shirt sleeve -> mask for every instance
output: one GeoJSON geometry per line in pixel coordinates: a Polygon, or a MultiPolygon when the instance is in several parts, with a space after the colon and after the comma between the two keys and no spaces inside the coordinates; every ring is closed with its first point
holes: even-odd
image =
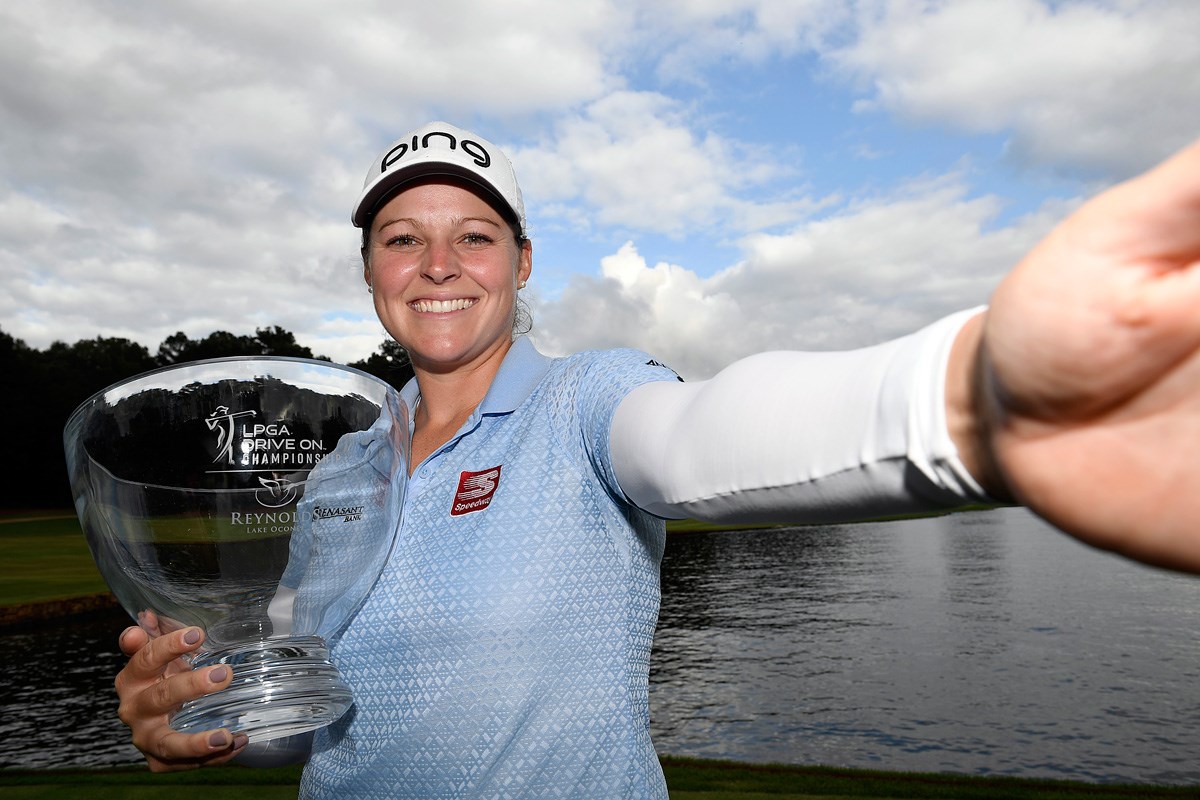
{"type": "Polygon", "coordinates": [[[825,522],[945,508],[990,500],[962,463],[947,429],[944,390],[951,345],[965,322],[982,310],[974,309],[949,316],[914,334],[877,346],[845,352],[769,352],[740,360],[708,381],[693,383],[653,383],[633,389],[616,408],[611,429],[611,457],[618,484],[630,503],[664,518],[690,518],[719,522],[825,522]]]}
{"type": "Polygon", "coordinates": [[[601,479],[610,495],[622,503],[628,502],[618,482],[612,459],[611,436],[614,415],[622,400],[638,387],[655,383],[683,385],[677,373],[638,350],[621,348],[586,352],[571,356],[568,382],[572,387],[573,408],[573,425],[563,427],[574,435],[578,431],[579,439],[592,470],[601,479]]]}

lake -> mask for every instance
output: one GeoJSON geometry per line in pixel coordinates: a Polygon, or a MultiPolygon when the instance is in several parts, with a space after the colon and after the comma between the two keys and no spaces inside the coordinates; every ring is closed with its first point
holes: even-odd
{"type": "MultiPolygon", "coordinates": [[[[663,603],[651,674],[652,731],[659,753],[770,762],[1149,783],[1200,784],[1200,642],[1200,580],[1134,564],[1081,546],[1018,508],[908,521],[669,536],[663,568],[663,603]]],[[[110,766],[139,760],[116,716],[112,680],[122,661],[114,642],[125,621],[118,615],[0,637],[0,767],[110,766]]]]}
{"type": "Polygon", "coordinates": [[[1200,644],[1200,580],[1146,567],[1084,547],[1017,508],[904,522],[671,536],[664,565],[664,596],[651,683],[652,727],[659,752],[760,761],[1106,781],[1200,784],[1200,644]]]}

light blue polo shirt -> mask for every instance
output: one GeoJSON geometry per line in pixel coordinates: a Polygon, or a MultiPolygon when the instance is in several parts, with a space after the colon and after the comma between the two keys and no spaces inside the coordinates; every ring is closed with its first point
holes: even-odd
{"type": "MultiPolygon", "coordinates": [[[[398,538],[384,572],[345,633],[333,645],[333,659],[355,695],[355,705],[341,720],[319,733],[301,785],[302,798],[666,798],[666,786],[649,736],[648,669],[660,597],[659,568],[665,537],[663,522],[627,504],[610,467],[609,429],[616,406],[630,390],[647,382],[678,379],[674,373],[633,350],[598,351],[550,360],[521,337],[511,347],[486,398],[455,437],[416,468],[408,486],[398,538]]],[[[410,409],[416,406],[417,386],[411,382],[402,393],[410,409]]]]}

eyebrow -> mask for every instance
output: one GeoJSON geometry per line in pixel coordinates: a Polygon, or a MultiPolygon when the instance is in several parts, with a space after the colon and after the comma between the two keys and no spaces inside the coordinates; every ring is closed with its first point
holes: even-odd
{"type": "MultiPolygon", "coordinates": [[[[488,218],[468,216],[454,220],[453,225],[457,227],[465,223],[476,222],[486,224],[499,229],[504,229],[502,224],[488,218]]],[[[400,223],[407,223],[419,228],[423,226],[414,218],[408,217],[402,217],[385,221],[379,226],[378,230],[381,231],[392,225],[400,223]]]]}

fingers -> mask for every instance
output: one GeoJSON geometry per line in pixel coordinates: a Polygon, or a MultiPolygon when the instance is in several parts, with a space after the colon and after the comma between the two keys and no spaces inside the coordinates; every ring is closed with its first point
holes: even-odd
{"type": "Polygon", "coordinates": [[[1197,234],[1195,222],[1200,211],[1200,140],[1197,140],[1131,183],[1131,189],[1139,194],[1140,200],[1135,207],[1148,213],[1161,225],[1190,242],[1195,242],[1197,234]]]}
{"type": "Polygon", "coordinates": [[[183,671],[143,685],[131,691],[129,687],[118,684],[119,703],[117,716],[130,727],[134,728],[147,720],[158,721],[185,703],[226,687],[232,681],[232,671],[224,664],[203,669],[183,671]]]}
{"type": "Polygon", "coordinates": [[[184,655],[195,651],[203,644],[204,634],[200,628],[192,627],[150,639],[143,631],[139,636],[137,629],[131,628],[122,633],[120,643],[121,649],[131,656],[128,663],[118,676],[118,691],[120,691],[122,678],[126,682],[139,682],[158,679],[172,662],[184,655]],[[130,653],[125,649],[142,642],[130,653]]]}
{"type": "Polygon", "coordinates": [[[155,731],[141,743],[135,735],[134,744],[146,755],[149,768],[154,772],[178,771],[223,763],[235,757],[248,743],[248,738],[243,734],[233,734],[226,729],[190,734],[180,733],[166,727],[155,731]]]}
{"type": "Polygon", "coordinates": [[[118,644],[122,653],[128,657],[132,657],[137,651],[149,641],[150,637],[143,629],[137,626],[132,626],[125,629],[120,636],[118,644]]]}

